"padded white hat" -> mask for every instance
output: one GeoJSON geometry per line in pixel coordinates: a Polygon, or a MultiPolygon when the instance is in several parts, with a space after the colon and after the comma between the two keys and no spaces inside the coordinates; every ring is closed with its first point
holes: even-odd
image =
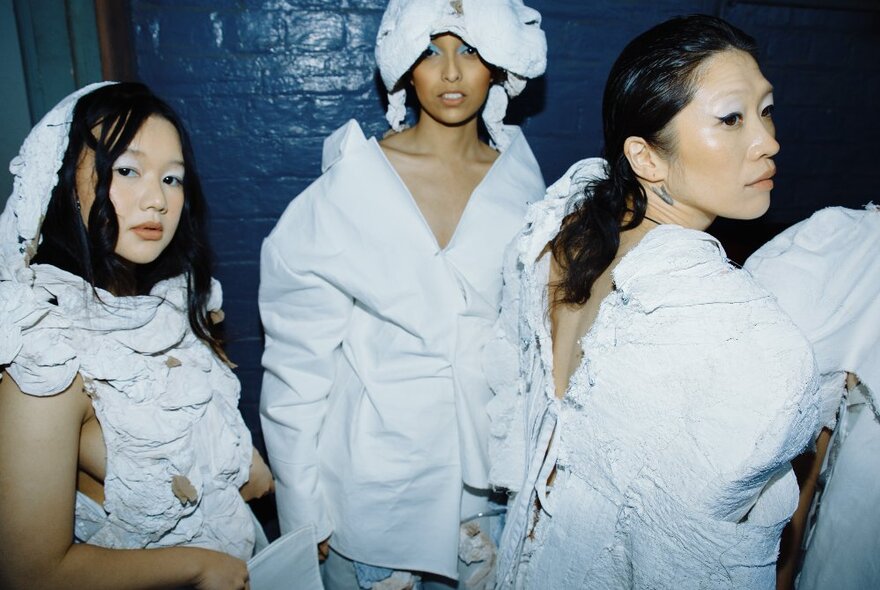
{"type": "Polygon", "coordinates": [[[392,127],[399,132],[404,126],[406,89],[397,87],[402,77],[406,74],[428,47],[431,37],[443,33],[452,33],[477,50],[484,61],[505,71],[507,75],[502,85],[493,84],[483,111],[483,117],[495,146],[503,150],[511,139],[503,124],[509,98],[517,95],[524,89],[527,79],[542,75],[546,67],[546,39],[541,27],[541,16],[539,12],[524,5],[522,0],[390,0],[380,25],[375,52],[377,64],[384,83],[389,93],[389,105],[386,117],[392,127]]]}

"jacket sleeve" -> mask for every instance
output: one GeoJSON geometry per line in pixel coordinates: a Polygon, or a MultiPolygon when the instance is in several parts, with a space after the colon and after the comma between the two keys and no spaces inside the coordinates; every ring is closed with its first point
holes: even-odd
{"type": "Polygon", "coordinates": [[[270,462],[276,481],[276,500],[282,534],[308,523],[315,524],[318,541],[331,535],[334,526],[327,510],[320,474],[318,443],[335,374],[343,336],[353,308],[353,300],[317,273],[318,263],[310,270],[293,270],[284,259],[296,259],[298,269],[309,269],[309,253],[281,251],[271,235],[263,244],[261,255],[261,276],[259,292],[259,306],[265,333],[265,348],[262,361],[264,374],[261,397],[261,420],[270,462]]]}

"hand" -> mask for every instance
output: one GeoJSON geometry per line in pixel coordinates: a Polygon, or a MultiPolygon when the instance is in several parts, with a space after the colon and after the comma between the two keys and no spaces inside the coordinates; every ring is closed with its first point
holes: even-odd
{"type": "Polygon", "coordinates": [[[252,462],[247,483],[240,488],[240,493],[244,500],[247,501],[265,496],[270,493],[274,493],[275,489],[273,476],[258,451],[254,448],[252,456],[252,462]]]}
{"type": "Polygon", "coordinates": [[[330,549],[329,542],[329,537],[318,544],[318,555],[319,563],[323,563],[327,558],[329,554],[330,549]]]}
{"type": "Polygon", "coordinates": [[[204,549],[199,551],[199,573],[194,582],[195,588],[199,590],[249,590],[248,573],[246,562],[225,553],[204,549]]]}

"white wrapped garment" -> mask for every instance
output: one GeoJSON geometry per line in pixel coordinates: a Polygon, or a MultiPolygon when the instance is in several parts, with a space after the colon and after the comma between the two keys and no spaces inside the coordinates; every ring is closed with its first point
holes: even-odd
{"type": "MultiPolygon", "coordinates": [[[[66,148],[73,108],[79,97],[101,85],[88,86],[62,101],[33,129],[10,168],[16,176],[13,191],[0,222],[0,363],[27,395],[50,396],[65,390],[80,373],[102,430],[106,453],[104,519],[96,518],[94,508],[77,501],[75,530],[93,544],[117,549],[183,545],[202,546],[245,558],[252,554],[255,528],[238,488],[248,479],[252,450],[250,435],[237,409],[240,387],[236,378],[203,341],[194,336],[187,317],[185,277],[180,276],[159,282],[147,296],[117,297],[99,289],[97,293],[81,278],[49,265],[29,265],[38,243],[40,227],[66,148]],[[193,496],[188,500],[177,499],[182,486],[193,496]]],[[[219,284],[214,281],[208,309],[219,310],[222,299],[219,284]]]]}
{"type": "Polygon", "coordinates": [[[780,534],[796,505],[799,491],[788,461],[807,445],[817,422],[815,363],[807,342],[767,292],[727,262],[719,242],[705,233],[670,225],[655,227],[623,258],[613,272],[615,289],[601,304],[597,318],[582,342],[584,360],[574,373],[563,399],[555,397],[547,306],[549,255],[540,255],[574,201],[581,198],[583,179],[603,173],[601,159],[577,163],[549,192],[548,199],[532,207],[505,271],[504,312],[487,363],[505,363],[511,354],[519,359],[519,380],[498,379],[490,406],[492,481],[517,491],[510,508],[499,557],[498,586],[506,588],[773,588],[775,583],[775,564],[780,534]],[[551,491],[545,484],[554,466],[558,471],[551,491]],[[535,514],[536,498],[544,509],[535,514]]]}

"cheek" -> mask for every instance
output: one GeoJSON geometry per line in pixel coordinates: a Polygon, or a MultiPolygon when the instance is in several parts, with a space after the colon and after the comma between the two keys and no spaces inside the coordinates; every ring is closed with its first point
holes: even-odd
{"type": "Polygon", "coordinates": [[[120,229],[124,224],[124,220],[129,211],[129,206],[133,199],[127,192],[125,188],[119,183],[111,183],[109,194],[109,199],[113,206],[116,216],[119,221],[120,229]]]}
{"type": "Polygon", "coordinates": [[[474,85],[480,88],[485,88],[487,93],[492,80],[492,72],[480,62],[475,64],[470,68],[469,75],[471,80],[474,85]]]}
{"type": "Polygon", "coordinates": [[[168,205],[168,212],[165,217],[166,221],[166,226],[169,231],[169,242],[176,232],[181,220],[184,202],[184,197],[182,195],[169,198],[168,205]]]}

